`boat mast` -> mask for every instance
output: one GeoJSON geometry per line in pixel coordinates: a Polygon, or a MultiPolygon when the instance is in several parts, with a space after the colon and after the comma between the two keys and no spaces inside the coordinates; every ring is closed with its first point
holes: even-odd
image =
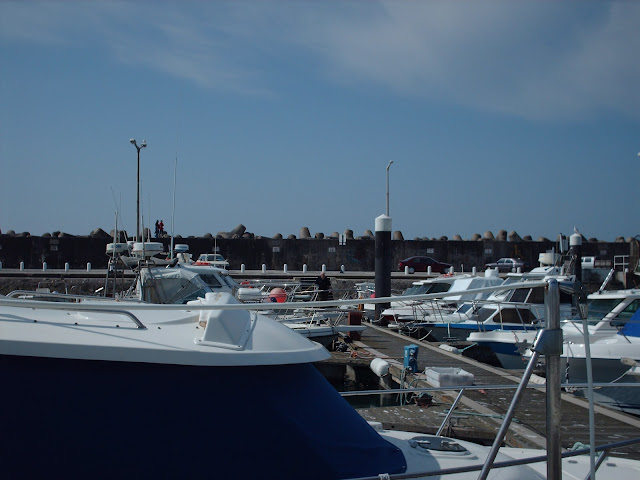
{"type": "Polygon", "coordinates": [[[174,173],[173,196],[172,214],[171,225],[171,230],[170,253],[170,259],[173,259],[174,241],[174,227],[175,209],[176,187],[177,168],[178,156],[177,151],[176,154],[174,168],[174,173]]]}
{"type": "Polygon", "coordinates": [[[178,114],[176,118],[176,153],[174,167],[174,174],[173,197],[172,213],[171,224],[171,230],[170,253],[170,259],[173,260],[174,250],[174,245],[175,209],[176,188],[177,166],[178,160],[179,138],[179,118],[182,101],[182,88],[180,92],[178,108],[178,114]]]}

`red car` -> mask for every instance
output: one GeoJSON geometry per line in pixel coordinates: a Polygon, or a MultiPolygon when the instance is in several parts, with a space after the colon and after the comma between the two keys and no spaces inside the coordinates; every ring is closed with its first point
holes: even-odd
{"type": "Polygon", "coordinates": [[[428,267],[431,267],[432,273],[448,273],[452,265],[438,261],[430,257],[424,256],[413,256],[403,260],[398,263],[398,270],[404,271],[405,267],[409,267],[409,273],[413,273],[417,271],[425,272],[428,271],[428,267]]]}

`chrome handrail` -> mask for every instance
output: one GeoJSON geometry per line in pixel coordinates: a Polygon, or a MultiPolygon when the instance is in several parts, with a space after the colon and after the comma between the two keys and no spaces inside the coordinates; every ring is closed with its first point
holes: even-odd
{"type": "MultiPolygon", "coordinates": [[[[75,300],[80,301],[85,300],[109,302],[115,300],[111,297],[106,297],[91,295],[70,294],[54,292],[42,292],[30,290],[13,290],[5,296],[8,298],[18,298],[22,295],[25,296],[29,296],[28,300],[34,300],[39,298],[46,299],[51,299],[55,300],[60,299],[70,302],[75,300]]],[[[131,299],[127,298],[127,301],[138,301],[135,299],[131,299]]]]}
{"type": "MultiPolygon", "coordinates": [[[[38,300],[8,299],[4,300],[0,298],[0,304],[3,304],[18,308],[42,309],[57,310],[69,310],[96,313],[103,313],[119,315],[123,315],[131,319],[138,329],[146,329],[146,326],[131,312],[125,309],[105,308],[94,306],[88,306],[81,303],[51,302],[46,302],[38,300]]],[[[92,296],[88,298],[94,299],[92,296]]]]}

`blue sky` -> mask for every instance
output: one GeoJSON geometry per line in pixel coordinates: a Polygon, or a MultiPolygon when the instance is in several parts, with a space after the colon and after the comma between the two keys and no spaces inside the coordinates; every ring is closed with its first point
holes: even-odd
{"type": "Polygon", "coordinates": [[[113,229],[116,210],[125,229],[135,231],[136,187],[136,151],[128,139],[147,140],[148,147],[141,152],[141,201],[145,224],[161,218],[171,231],[176,157],[175,233],[184,236],[228,231],[240,224],[259,236],[299,234],[301,226],[326,235],[350,229],[361,236],[386,209],[386,168],[389,161],[391,226],[407,239],[514,231],[534,238],[570,234],[575,224],[585,236],[610,241],[639,234],[640,106],[640,2],[391,1],[156,2],[2,1],[0,5],[0,228],[39,235],[56,230],[84,236],[96,228],[113,229]]]}

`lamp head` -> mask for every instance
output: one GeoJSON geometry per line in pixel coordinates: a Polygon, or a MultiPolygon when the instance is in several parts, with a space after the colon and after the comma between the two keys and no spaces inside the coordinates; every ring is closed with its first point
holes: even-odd
{"type": "Polygon", "coordinates": [[[147,147],[147,145],[146,140],[143,140],[141,144],[141,148],[143,148],[147,147]]]}
{"type": "Polygon", "coordinates": [[[133,138],[132,138],[129,140],[131,144],[136,145],[136,140],[133,138]]]}

